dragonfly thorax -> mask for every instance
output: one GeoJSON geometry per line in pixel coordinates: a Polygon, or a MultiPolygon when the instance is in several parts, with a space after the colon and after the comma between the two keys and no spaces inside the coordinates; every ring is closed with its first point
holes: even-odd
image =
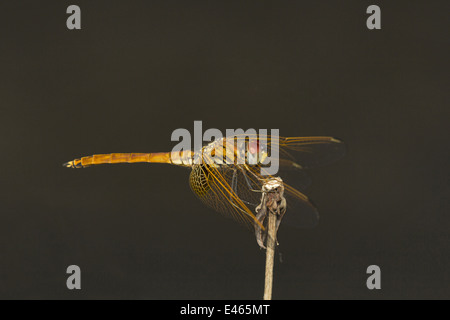
{"type": "Polygon", "coordinates": [[[231,165],[242,165],[246,164],[251,165],[255,165],[262,164],[268,156],[267,151],[261,147],[258,141],[254,140],[249,141],[244,139],[234,139],[234,137],[222,138],[209,143],[201,149],[201,152],[195,152],[193,158],[193,164],[205,164],[214,166],[231,165]]]}

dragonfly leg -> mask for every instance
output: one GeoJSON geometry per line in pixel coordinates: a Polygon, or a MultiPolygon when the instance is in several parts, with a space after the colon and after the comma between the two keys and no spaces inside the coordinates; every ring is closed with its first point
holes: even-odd
{"type": "MultiPolygon", "coordinates": [[[[232,178],[231,183],[231,188],[235,195],[238,196],[237,191],[237,171],[238,170],[234,169],[232,178]]],[[[232,205],[236,208],[248,215],[248,213],[243,210],[236,205],[233,200],[231,195],[230,194],[229,200],[232,205]]],[[[240,199],[243,203],[250,205],[254,205],[244,200],[240,199]]]]}
{"type": "MultiPolygon", "coordinates": [[[[259,190],[253,190],[251,184],[246,175],[244,170],[241,168],[240,167],[241,172],[244,176],[246,182],[249,189],[250,190],[254,192],[262,192],[259,190]]],[[[235,169],[233,174],[232,183],[232,188],[234,183],[236,189],[233,188],[234,193],[237,195],[237,170],[235,169]]],[[[248,205],[255,207],[258,205],[242,199],[241,200],[242,202],[248,205]]]]}
{"type": "Polygon", "coordinates": [[[249,214],[241,208],[236,205],[231,199],[230,202],[236,209],[237,209],[249,217],[253,220],[254,218],[249,214]]]}
{"type": "MultiPolygon", "coordinates": [[[[246,171],[252,172],[249,169],[245,170],[244,169],[240,167],[240,169],[244,177],[244,181],[245,180],[250,191],[254,192],[258,192],[260,193],[263,191],[259,190],[253,189],[253,185],[252,187],[251,182],[246,174],[246,171]]],[[[258,176],[257,178],[256,174],[255,177],[259,180],[260,180],[258,176]]],[[[254,174],[253,171],[252,174],[254,174]]]]}
{"type": "MultiPolygon", "coordinates": [[[[237,169],[234,169],[232,178],[231,182],[231,186],[232,190],[236,196],[238,196],[237,187],[237,176],[238,172],[237,169]]],[[[249,202],[240,198],[241,201],[246,204],[249,205],[256,207],[256,204],[249,202]]],[[[230,202],[234,204],[232,198],[230,194],[230,202]]]]}
{"type": "MultiPolygon", "coordinates": [[[[237,170],[235,169],[234,168],[233,173],[231,184],[231,187],[234,193],[237,194],[237,170]]],[[[231,201],[231,198],[230,199],[231,201]]]]}

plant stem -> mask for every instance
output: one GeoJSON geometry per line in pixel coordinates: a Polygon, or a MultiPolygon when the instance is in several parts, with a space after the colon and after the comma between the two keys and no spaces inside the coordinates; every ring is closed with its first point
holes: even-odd
{"type": "Polygon", "coordinates": [[[276,222],[277,218],[275,212],[268,210],[268,226],[267,224],[268,231],[266,255],[265,281],[264,291],[264,295],[263,300],[272,300],[273,271],[274,265],[274,258],[276,239],[276,222]]]}

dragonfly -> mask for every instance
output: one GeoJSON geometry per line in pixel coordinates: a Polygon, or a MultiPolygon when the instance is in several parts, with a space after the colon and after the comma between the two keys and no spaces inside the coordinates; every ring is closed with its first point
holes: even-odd
{"type": "Polygon", "coordinates": [[[184,150],[168,152],[148,153],[121,153],[99,154],[77,158],[62,165],[71,168],[83,168],[103,164],[136,163],[162,163],[190,168],[189,184],[193,192],[204,204],[227,217],[231,218],[252,230],[257,227],[265,231],[265,227],[255,215],[255,211],[261,200],[261,190],[267,180],[275,178],[275,175],[267,173],[267,165],[263,162],[270,156],[268,151],[278,147],[278,158],[279,168],[277,175],[283,178],[284,186],[284,193],[287,203],[287,213],[285,219],[290,221],[289,224],[299,227],[313,227],[318,223],[319,215],[316,207],[303,191],[310,185],[310,179],[306,171],[311,168],[328,164],[342,158],[345,153],[345,145],[341,140],[326,136],[300,137],[283,137],[268,135],[241,135],[237,134],[217,139],[201,147],[201,150],[184,150]],[[244,154],[244,161],[239,162],[235,159],[244,154]]]}

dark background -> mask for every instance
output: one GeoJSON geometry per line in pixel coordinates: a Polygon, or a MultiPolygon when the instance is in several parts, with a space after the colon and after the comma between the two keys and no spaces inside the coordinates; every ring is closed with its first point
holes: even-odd
{"type": "Polygon", "coordinates": [[[282,136],[332,135],[343,139],[349,148],[346,157],[337,163],[311,171],[313,182],[307,193],[321,210],[321,223],[313,230],[297,230],[282,226],[278,235],[284,262],[276,264],[273,296],[277,299],[389,299],[450,298],[449,273],[449,160],[449,1],[70,1],[2,1],[0,8],[0,162],[0,298],[53,299],[91,298],[160,299],[261,299],[263,291],[265,254],[259,250],[253,235],[240,226],[203,206],[190,190],[188,182],[189,169],[159,164],[114,165],[75,170],[63,168],[61,163],[93,153],[170,151],[175,144],[169,140],[173,129],[182,128],[193,130],[193,120],[202,120],[205,128],[279,128],[282,136]],[[366,9],[371,3],[381,6],[383,29],[371,31],[366,28],[366,9]],[[66,267],[74,263],[82,268],[82,291],[66,289],[66,267]],[[82,30],[69,31],[66,27],[66,7],[72,3],[81,6],[82,30]],[[373,263],[381,267],[382,290],[368,290],[366,268],[373,263]]]}

